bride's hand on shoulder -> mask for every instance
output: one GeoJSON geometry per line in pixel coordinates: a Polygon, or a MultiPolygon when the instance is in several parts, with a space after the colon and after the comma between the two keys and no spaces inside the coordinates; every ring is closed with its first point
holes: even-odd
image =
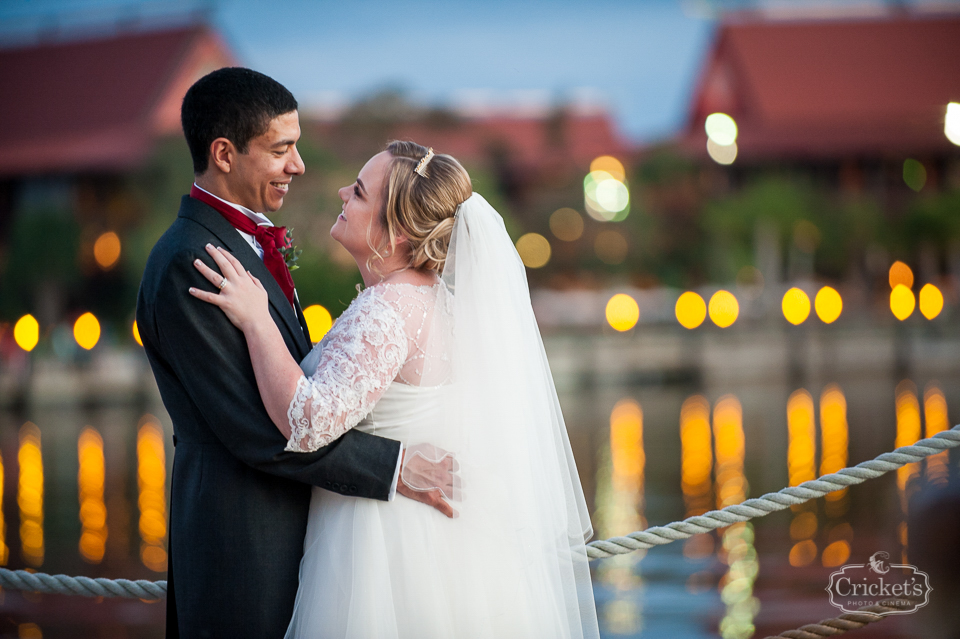
{"type": "Polygon", "coordinates": [[[194,261],[195,268],[209,281],[219,289],[218,293],[204,291],[193,287],[188,290],[190,294],[201,300],[218,306],[235,326],[244,331],[263,321],[272,321],[269,314],[267,293],[261,282],[244,268],[236,258],[224,249],[207,244],[205,249],[215,262],[220,272],[215,271],[198,259],[194,261]]]}

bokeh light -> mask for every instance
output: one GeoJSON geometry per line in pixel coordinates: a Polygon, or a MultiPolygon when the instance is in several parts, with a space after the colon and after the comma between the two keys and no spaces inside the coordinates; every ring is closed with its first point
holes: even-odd
{"type": "Polygon", "coordinates": [[[816,445],[815,440],[814,407],[812,396],[806,389],[799,389],[789,396],[787,407],[787,413],[789,440],[788,445],[788,474],[790,486],[797,486],[806,481],[816,479],[815,460],[816,445]]]}
{"type": "Polygon", "coordinates": [[[18,346],[25,351],[29,352],[33,350],[39,341],[39,325],[36,319],[32,315],[28,314],[20,318],[16,323],[14,327],[14,339],[18,346]]]}
{"type": "Polygon", "coordinates": [[[82,557],[87,563],[98,564],[104,559],[107,536],[107,512],[104,500],[105,470],[103,439],[97,430],[87,426],[82,431],[78,440],[78,494],[80,509],[79,515],[82,527],[79,548],[82,557]]]}
{"type": "Polygon", "coordinates": [[[681,407],[680,422],[681,450],[681,484],[687,511],[686,517],[700,515],[711,509],[711,492],[713,459],[710,424],[710,407],[705,397],[697,394],[686,399],[681,407]]]}
{"type": "Polygon", "coordinates": [[[786,292],[782,299],[782,312],[787,321],[794,325],[798,325],[806,320],[810,313],[811,307],[809,296],[799,288],[793,287],[786,292]]]}
{"type": "Polygon", "coordinates": [[[710,299],[708,307],[709,315],[711,319],[718,327],[723,328],[729,327],[735,322],[739,314],[739,305],[735,296],[727,290],[720,290],[713,294],[710,299]]]}
{"type": "Polygon", "coordinates": [[[944,132],[949,141],[956,145],[960,146],[960,103],[952,102],[947,105],[945,120],[944,132]]]}
{"type": "Polygon", "coordinates": [[[915,192],[922,190],[926,183],[927,179],[927,172],[923,164],[915,159],[910,158],[904,161],[903,170],[903,179],[906,185],[915,192]]]}
{"type": "MultiPolygon", "coordinates": [[[[947,406],[945,397],[937,382],[930,382],[924,392],[924,403],[925,437],[929,438],[950,428],[947,406]]],[[[949,451],[946,450],[926,458],[926,476],[928,481],[935,485],[945,485],[949,478],[949,451]]]]}
{"type": "Polygon", "coordinates": [[[738,130],[736,123],[732,117],[724,113],[717,112],[706,117],[705,124],[705,129],[709,139],[721,146],[729,146],[734,144],[737,138],[738,130]]]}
{"type": "Polygon", "coordinates": [[[819,524],[815,513],[807,511],[798,513],[791,522],[789,532],[791,539],[796,541],[813,538],[817,532],[819,524]]]}
{"type": "Polygon", "coordinates": [[[832,568],[840,566],[846,563],[850,556],[851,551],[849,542],[845,540],[839,540],[829,544],[824,550],[822,556],[822,562],[823,566],[832,568]]]}
{"type": "Polygon", "coordinates": [[[328,331],[332,328],[333,322],[332,316],[326,308],[317,304],[309,306],[303,310],[304,317],[306,321],[311,342],[318,343],[328,331]]]}
{"type": "Polygon", "coordinates": [[[626,257],[628,252],[628,245],[626,240],[622,234],[615,230],[605,230],[598,233],[594,243],[594,248],[598,258],[605,263],[611,265],[622,264],[626,257]]]}
{"type": "MultiPolygon", "coordinates": [[[[848,436],[847,407],[845,397],[839,386],[833,383],[823,389],[820,399],[821,447],[821,462],[819,470],[820,476],[837,472],[846,466],[848,457],[848,436]]],[[[836,502],[843,499],[848,491],[844,488],[827,494],[825,498],[829,511],[831,502],[836,502]]]]}
{"type": "Polygon", "coordinates": [[[912,271],[908,265],[901,261],[896,261],[891,266],[888,273],[888,279],[891,290],[898,285],[902,285],[911,290],[914,282],[914,276],[912,271]]]}
{"type": "Polygon", "coordinates": [[[675,310],[676,317],[679,323],[684,327],[688,329],[692,329],[696,328],[702,324],[706,317],[707,311],[706,303],[700,295],[691,291],[687,291],[680,295],[676,303],[675,310]]]}
{"type": "Polygon", "coordinates": [[[4,505],[5,471],[2,458],[2,453],[0,453],[0,566],[7,565],[9,558],[9,547],[7,543],[7,529],[6,520],[4,514],[4,505]]]}
{"type": "MultiPolygon", "coordinates": [[[[921,418],[916,386],[910,380],[903,380],[897,387],[895,391],[895,405],[897,425],[895,443],[896,448],[913,445],[921,438],[921,418]]],[[[902,513],[906,513],[909,500],[908,488],[914,478],[919,476],[920,463],[910,463],[897,469],[897,483],[902,513]]]]}
{"type": "Polygon", "coordinates": [[[103,270],[108,270],[114,266],[118,260],[121,254],[121,243],[117,234],[111,231],[104,233],[97,238],[94,245],[94,256],[97,263],[103,270]]]}
{"type": "Polygon", "coordinates": [[[717,400],[713,414],[713,431],[715,447],[716,471],[716,489],[717,507],[721,508],[740,503],[746,499],[749,489],[744,473],[745,440],[742,417],[742,405],[734,395],[725,395],[717,400]]]}
{"type": "Polygon", "coordinates": [[[791,549],[789,556],[789,562],[792,567],[800,567],[807,566],[815,560],[817,555],[817,547],[814,541],[808,539],[797,543],[791,549]]]}
{"type": "Polygon", "coordinates": [[[145,415],[141,420],[137,435],[138,493],[138,505],[140,513],[139,528],[141,539],[140,557],[144,565],[155,572],[163,572],[167,570],[167,553],[165,547],[165,540],[167,533],[165,485],[166,475],[165,450],[162,427],[153,415],[145,415]]]}
{"type": "Polygon", "coordinates": [[[549,219],[549,226],[554,236],[563,241],[570,242],[575,241],[582,236],[584,228],[584,221],[579,212],[571,208],[561,208],[554,212],[549,219]]]}
{"type": "Polygon", "coordinates": [[[636,490],[642,485],[645,465],[645,454],[643,446],[643,413],[640,404],[632,399],[623,399],[618,402],[611,412],[610,419],[611,452],[612,462],[612,479],[615,490],[636,490]]]}
{"type": "Polygon", "coordinates": [[[738,148],[736,143],[724,146],[718,144],[711,139],[708,139],[707,144],[708,155],[717,163],[723,165],[731,165],[735,160],[738,153],[738,148]]]}
{"type": "Polygon", "coordinates": [[[87,350],[91,350],[98,343],[101,333],[100,323],[92,313],[88,312],[81,315],[76,321],[73,329],[74,337],[78,345],[87,350]]]}
{"type": "Polygon", "coordinates": [[[921,288],[919,295],[919,307],[921,312],[926,319],[931,320],[938,316],[942,311],[944,304],[944,299],[942,294],[938,288],[932,284],[928,283],[921,288]]]}
{"type": "Polygon", "coordinates": [[[916,303],[915,297],[912,291],[903,284],[897,284],[890,293],[890,308],[892,312],[897,319],[902,321],[908,318],[913,313],[916,303]]]}
{"type": "Polygon", "coordinates": [[[585,204],[588,214],[599,221],[620,221],[626,218],[629,211],[630,196],[626,185],[606,171],[592,171],[584,178],[584,186],[585,204]]]}
{"type": "Polygon", "coordinates": [[[617,331],[623,332],[632,329],[637,323],[640,316],[640,312],[638,304],[630,295],[624,294],[616,294],[610,298],[606,306],[605,313],[608,324],[617,331]]]}
{"type": "Polygon", "coordinates": [[[142,347],[143,345],[142,339],[139,332],[138,325],[136,320],[134,320],[131,328],[132,334],[137,344],[142,347]]]}
{"type": "Polygon", "coordinates": [[[590,172],[601,171],[608,173],[612,178],[621,182],[625,182],[626,174],[623,164],[617,159],[611,156],[600,156],[592,161],[590,167],[590,172]]]}
{"type": "Polygon", "coordinates": [[[529,268],[540,268],[547,264],[551,256],[551,247],[549,241],[543,236],[537,233],[527,233],[520,237],[516,244],[516,248],[524,264],[529,268]]]}
{"type": "Polygon", "coordinates": [[[44,534],[44,474],[41,444],[41,434],[39,428],[31,422],[27,422],[20,428],[18,458],[19,470],[18,494],[17,498],[20,515],[20,537],[22,557],[27,564],[33,567],[40,567],[44,560],[45,549],[44,534]]]}
{"type": "Polygon", "coordinates": [[[824,323],[829,324],[838,319],[842,311],[843,305],[841,296],[836,290],[828,286],[824,286],[818,292],[815,298],[814,304],[817,315],[824,323]]]}

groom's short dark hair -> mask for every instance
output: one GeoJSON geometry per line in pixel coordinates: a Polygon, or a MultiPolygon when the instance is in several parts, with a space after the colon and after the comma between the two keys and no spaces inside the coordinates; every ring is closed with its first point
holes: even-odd
{"type": "Polygon", "coordinates": [[[261,73],[247,68],[231,67],[217,70],[203,77],[192,85],[183,99],[181,110],[181,123],[191,153],[195,174],[199,175],[207,171],[210,146],[215,139],[222,137],[231,141],[242,154],[247,152],[249,142],[254,138],[267,132],[271,121],[278,116],[297,110],[298,104],[295,98],[282,84],[261,73]]]}

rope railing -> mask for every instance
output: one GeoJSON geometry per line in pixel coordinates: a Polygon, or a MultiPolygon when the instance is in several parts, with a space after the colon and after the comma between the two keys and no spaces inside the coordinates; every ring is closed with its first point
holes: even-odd
{"type": "Polygon", "coordinates": [[[852,613],[848,613],[813,624],[808,624],[793,630],[788,630],[774,636],[769,636],[764,639],[822,639],[826,637],[833,637],[850,631],[859,629],[867,625],[884,619],[889,614],[902,611],[914,606],[918,602],[901,598],[881,601],[874,605],[863,607],[852,613]]]}
{"type": "MultiPolygon", "coordinates": [[[[804,483],[702,515],[632,533],[627,536],[595,541],[587,545],[587,554],[590,559],[604,558],[667,544],[736,523],[758,518],[880,476],[910,463],[916,463],[931,455],[960,446],[960,424],[949,430],[881,455],[874,459],[804,483]]],[[[166,598],[167,581],[156,581],[74,577],[0,568],[0,587],[51,594],[78,595],[92,597],[126,597],[153,600],[166,598]]],[[[820,635],[785,635],[781,637],[795,637],[804,639],[820,635]]]]}

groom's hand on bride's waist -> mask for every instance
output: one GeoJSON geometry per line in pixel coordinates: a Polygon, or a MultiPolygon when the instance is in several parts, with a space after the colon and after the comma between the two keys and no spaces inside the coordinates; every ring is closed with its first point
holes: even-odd
{"type": "Polygon", "coordinates": [[[421,443],[410,446],[404,450],[401,471],[398,479],[397,492],[406,497],[433,507],[448,517],[455,518],[457,513],[447,500],[456,501],[460,499],[461,480],[458,474],[459,464],[453,454],[430,444],[421,443]]]}

